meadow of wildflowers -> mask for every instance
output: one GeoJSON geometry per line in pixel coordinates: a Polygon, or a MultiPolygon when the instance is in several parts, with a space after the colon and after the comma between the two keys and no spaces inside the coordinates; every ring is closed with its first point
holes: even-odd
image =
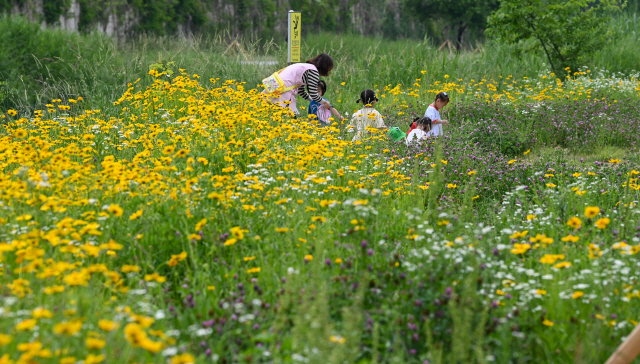
{"type": "Polygon", "coordinates": [[[352,143],[342,125],[316,129],[314,119],[293,118],[241,82],[202,78],[182,71],[172,77],[152,70],[146,79],[134,81],[109,110],[86,110],[81,97],[54,100],[30,116],[10,110],[3,116],[0,137],[0,363],[530,363],[602,363],[639,321],[640,190],[637,140],[640,129],[637,76],[599,75],[590,80],[586,68],[562,80],[545,74],[534,80],[455,80],[423,84],[418,73],[415,85],[379,87],[380,107],[389,124],[405,127],[411,116],[423,113],[435,91],[446,90],[454,94],[447,113],[452,123],[442,138],[409,148],[381,134],[352,143]],[[624,151],[623,157],[576,161],[561,153],[544,156],[535,152],[545,148],[583,153],[614,147],[624,151]]]}

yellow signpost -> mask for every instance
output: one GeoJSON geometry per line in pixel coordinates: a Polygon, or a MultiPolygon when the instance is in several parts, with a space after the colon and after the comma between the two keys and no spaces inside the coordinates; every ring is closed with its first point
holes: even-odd
{"type": "Polygon", "coordinates": [[[301,62],[301,13],[290,10],[288,14],[288,61],[291,65],[291,63],[296,63],[301,62]]]}

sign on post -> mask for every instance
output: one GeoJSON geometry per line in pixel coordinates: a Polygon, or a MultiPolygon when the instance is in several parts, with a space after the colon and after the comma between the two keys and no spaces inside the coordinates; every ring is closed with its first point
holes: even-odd
{"type": "Polygon", "coordinates": [[[301,13],[290,10],[288,14],[288,63],[296,63],[301,62],[301,13]]]}

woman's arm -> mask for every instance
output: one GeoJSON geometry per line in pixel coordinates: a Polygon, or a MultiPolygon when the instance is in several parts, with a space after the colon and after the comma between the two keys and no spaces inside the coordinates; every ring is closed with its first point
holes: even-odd
{"type": "Polygon", "coordinates": [[[308,94],[303,87],[298,87],[298,95],[308,101],[312,100],[322,104],[324,104],[322,97],[318,93],[318,85],[320,77],[318,71],[312,70],[307,70],[302,77],[303,82],[307,85],[306,90],[307,88],[308,94]]]}

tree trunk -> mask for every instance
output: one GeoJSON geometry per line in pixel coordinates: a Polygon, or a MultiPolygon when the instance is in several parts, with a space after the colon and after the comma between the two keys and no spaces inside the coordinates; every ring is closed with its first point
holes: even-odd
{"type": "Polygon", "coordinates": [[[462,47],[462,41],[464,33],[467,27],[467,24],[463,22],[458,23],[457,36],[456,45],[456,49],[459,53],[462,47]]]}

